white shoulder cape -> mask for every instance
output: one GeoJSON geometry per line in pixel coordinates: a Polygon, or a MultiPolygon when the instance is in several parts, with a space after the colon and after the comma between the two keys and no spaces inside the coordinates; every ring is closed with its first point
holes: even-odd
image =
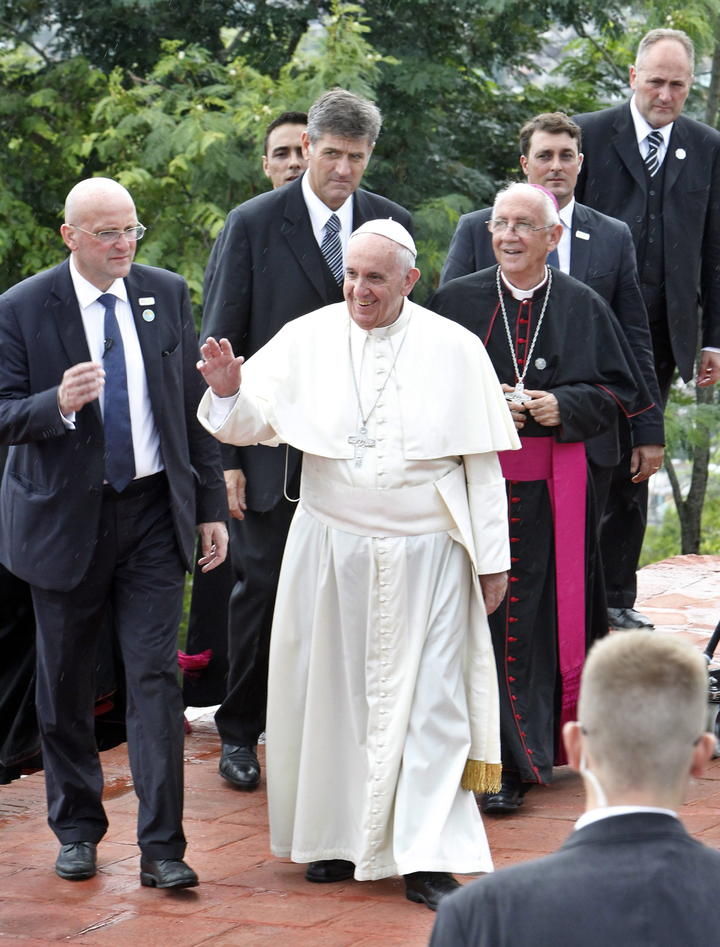
{"type": "MultiPolygon", "coordinates": [[[[398,379],[405,457],[411,461],[520,448],[518,436],[494,369],[479,338],[458,324],[406,300],[405,305],[411,307],[406,337],[394,369],[398,379]]],[[[242,366],[242,395],[256,404],[278,437],[271,443],[286,442],[304,452],[335,459],[351,459],[354,449],[347,439],[358,428],[358,411],[349,355],[349,314],[345,302],[328,306],[291,321],[242,366]]],[[[224,441],[223,428],[231,432],[233,411],[215,436],[224,441]]]]}

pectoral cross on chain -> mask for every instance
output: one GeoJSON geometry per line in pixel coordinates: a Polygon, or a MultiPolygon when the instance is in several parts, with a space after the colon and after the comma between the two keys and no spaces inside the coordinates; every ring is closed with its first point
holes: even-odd
{"type": "Polygon", "coordinates": [[[354,446],[354,463],[355,467],[361,467],[366,447],[375,447],[377,441],[367,435],[367,427],[361,426],[357,435],[348,435],[348,442],[354,446]]]}

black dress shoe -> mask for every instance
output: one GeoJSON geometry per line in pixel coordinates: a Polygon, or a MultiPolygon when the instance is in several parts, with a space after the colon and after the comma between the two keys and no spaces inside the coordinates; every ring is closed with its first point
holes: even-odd
{"type": "Polygon", "coordinates": [[[251,746],[238,746],[223,744],[219,766],[219,772],[221,776],[233,785],[240,789],[249,790],[255,789],[260,783],[260,767],[255,748],[251,746]]]}
{"type": "Polygon", "coordinates": [[[306,880],[317,883],[328,883],[344,881],[353,878],[355,867],[354,863],[344,860],[336,859],[311,862],[306,871],[306,880]]]}
{"type": "Polygon", "coordinates": [[[481,812],[491,814],[507,814],[517,811],[523,803],[526,788],[516,773],[502,773],[501,788],[499,792],[483,794],[481,801],[481,812]]]}
{"type": "Polygon", "coordinates": [[[62,845],[55,864],[55,870],[58,876],[67,880],[85,880],[93,877],[96,873],[96,843],[90,842],[73,842],[62,845]]]}
{"type": "Polygon", "coordinates": [[[417,903],[424,903],[431,911],[436,911],[441,900],[461,887],[459,883],[450,873],[442,872],[423,871],[404,875],[407,899],[417,903]]]}
{"type": "Polygon", "coordinates": [[[648,618],[632,608],[608,608],[608,623],[610,628],[620,630],[653,629],[654,625],[648,618]]]}
{"type": "Polygon", "coordinates": [[[194,870],[181,859],[162,859],[154,860],[141,855],[140,875],[141,885],[160,888],[183,888],[194,887],[199,884],[199,879],[194,870]]]}

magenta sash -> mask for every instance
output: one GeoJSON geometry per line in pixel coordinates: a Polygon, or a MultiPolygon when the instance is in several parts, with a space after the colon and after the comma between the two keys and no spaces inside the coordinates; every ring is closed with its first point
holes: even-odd
{"type": "Polygon", "coordinates": [[[552,437],[521,438],[522,450],[499,453],[503,475],[507,480],[522,481],[546,480],[553,514],[559,662],[562,682],[561,726],[566,720],[575,720],[581,673],[585,657],[585,553],[586,481],[587,473],[585,449],[583,442],[559,443],[552,437]]]}

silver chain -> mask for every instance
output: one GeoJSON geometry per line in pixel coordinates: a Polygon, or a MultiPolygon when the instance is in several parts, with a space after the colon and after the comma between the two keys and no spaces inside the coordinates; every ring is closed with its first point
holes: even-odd
{"type": "Polygon", "coordinates": [[[525,361],[525,365],[521,375],[514,350],[513,340],[505,307],[501,283],[501,268],[498,264],[496,272],[496,283],[499,301],[515,373],[516,379],[523,386],[524,381],[547,307],[552,283],[552,272],[550,268],[545,266],[547,282],[547,288],[539,319],[525,361]]]}
{"type": "MultiPolygon", "coordinates": [[[[352,320],[349,321],[348,328],[348,348],[352,375],[361,422],[361,427],[366,428],[368,422],[378,404],[393,371],[408,333],[411,315],[409,315],[407,324],[402,338],[399,344],[389,371],[372,406],[366,416],[363,416],[363,411],[358,382],[355,371],[352,353],[352,340],[351,336],[352,320]]],[[[366,337],[363,347],[360,365],[360,374],[362,377],[362,367],[364,359],[366,337]]]]}

